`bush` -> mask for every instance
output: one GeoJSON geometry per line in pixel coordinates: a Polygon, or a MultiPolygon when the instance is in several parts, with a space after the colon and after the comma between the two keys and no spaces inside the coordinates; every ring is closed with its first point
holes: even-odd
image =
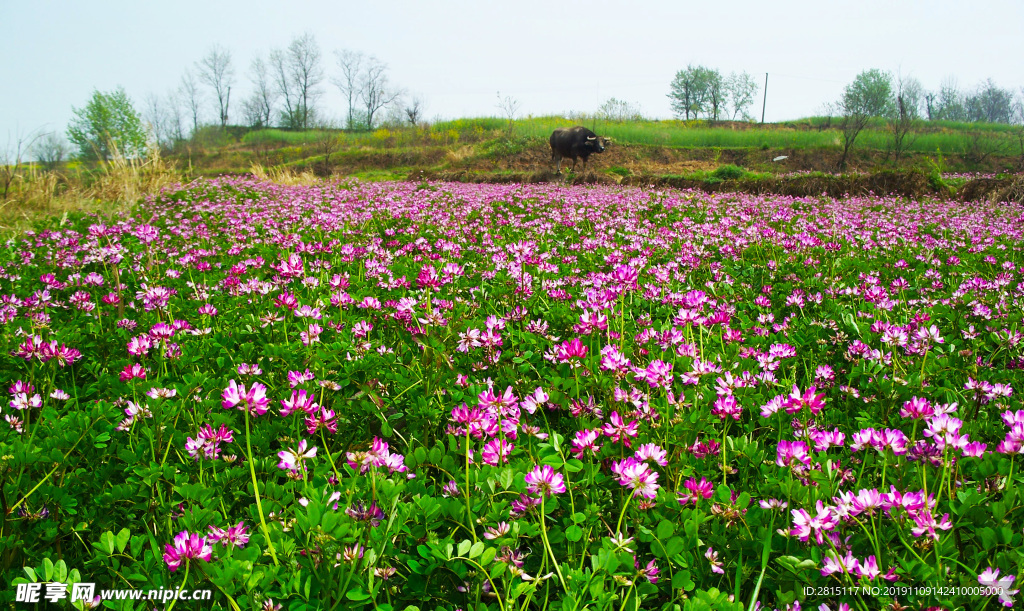
{"type": "Polygon", "coordinates": [[[744,177],[749,173],[741,167],[732,164],[728,164],[719,167],[712,172],[711,176],[723,180],[736,180],[744,177]]]}

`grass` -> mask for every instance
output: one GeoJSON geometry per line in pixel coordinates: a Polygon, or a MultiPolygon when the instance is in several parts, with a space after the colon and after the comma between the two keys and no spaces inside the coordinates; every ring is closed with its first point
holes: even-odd
{"type": "MultiPolygon", "coordinates": [[[[747,125],[709,126],[705,121],[660,121],[618,122],[587,121],[586,125],[615,142],[683,148],[723,148],[802,149],[835,148],[841,146],[842,134],[837,128],[808,129],[795,123],[762,126],[754,124],[747,125]]],[[[994,150],[1008,149],[1016,144],[1015,127],[940,122],[936,125],[922,124],[928,131],[912,135],[908,148],[909,152],[932,153],[939,149],[947,154],[969,154],[979,146],[994,150]]],[[[555,128],[568,126],[572,121],[556,117],[529,118],[517,122],[517,132],[527,136],[546,138],[555,128]]],[[[858,136],[856,147],[885,150],[889,147],[890,136],[881,122],[876,122],[858,136]]]]}
{"type": "Polygon", "coordinates": [[[45,172],[33,165],[17,177],[8,200],[0,203],[0,238],[6,238],[30,228],[42,221],[55,217],[64,217],[73,212],[95,213],[104,217],[132,206],[145,196],[181,180],[181,173],[156,151],[151,151],[148,160],[130,159],[117,155],[109,162],[90,170],[78,164],[70,164],[62,171],[45,172]]]}

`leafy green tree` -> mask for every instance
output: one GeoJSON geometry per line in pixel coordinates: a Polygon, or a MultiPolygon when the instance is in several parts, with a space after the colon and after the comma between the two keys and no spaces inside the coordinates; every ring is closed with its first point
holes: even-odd
{"type": "Polygon", "coordinates": [[[938,92],[929,92],[925,97],[928,120],[967,121],[967,115],[964,96],[959,89],[956,79],[952,77],[946,77],[941,84],[938,92]]]}
{"type": "Polygon", "coordinates": [[[972,122],[980,122],[1009,124],[1012,120],[1013,112],[1014,93],[1012,90],[999,88],[991,78],[980,84],[975,94],[967,97],[965,104],[968,117],[972,122]]]}
{"type": "Polygon", "coordinates": [[[71,122],[67,131],[69,140],[78,147],[80,156],[85,159],[97,159],[107,162],[115,153],[128,157],[144,156],[146,150],[147,138],[140,117],[123,88],[119,88],[113,92],[105,93],[94,90],[92,97],[85,107],[81,109],[71,108],[75,117],[71,122]]]}
{"type": "Polygon", "coordinates": [[[844,90],[843,95],[838,104],[841,118],[841,127],[843,134],[843,152],[839,165],[840,169],[845,169],[850,152],[859,133],[864,129],[872,117],[890,117],[894,115],[896,104],[893,93],[892,76],[887,72],[876,69],[871,69],[860,73],[844,90]]]}
{"type": "Polygon", "coordinates": [[[746,120],[751,118],[748,110],[754,101],[754,97],[758,91],[760,85],[746,72],[738,73],[732,72],[724,82],[724,86],[732,120],[739,118],[746,120]]]}
{"type": "Polygon", "coordinates": [[[717,119],[725,103],[725,89],[723,79],[718,71],[702,66],[688,65],[686,69],[678,72],[670,85],[670,98],[673,111],[678,117],[686,119],[697,118],[702,114],[712,119],[717,119]]]}

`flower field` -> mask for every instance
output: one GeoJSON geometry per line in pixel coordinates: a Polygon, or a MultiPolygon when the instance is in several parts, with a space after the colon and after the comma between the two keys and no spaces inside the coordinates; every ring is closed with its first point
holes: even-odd
{"type": "MultiPolygon", "coordinates": [[[[0,601],[9,606],[30,582],[95,583],[98,588],[213,590],[212,602],[163,601],[158,608],[555,610],[992,609],[1014,606],[1023,559],[1024,495],[1017,491],[1024,443],[1022,308],[1024,301],[1024,208],[1016,205],[865,198],[802,198],[593,187],[387,183],[289,186],[225,178],[191,183],[150,198],[131,216],[115,221],[75,218],[10,240],[0,254],[0,566],[0,601]]],[[[109,609],[153,609],[152,601],[104,600],[109,609]]],[[[67,597],[53,606],[82,609],[101,601],[67,597]]]]}

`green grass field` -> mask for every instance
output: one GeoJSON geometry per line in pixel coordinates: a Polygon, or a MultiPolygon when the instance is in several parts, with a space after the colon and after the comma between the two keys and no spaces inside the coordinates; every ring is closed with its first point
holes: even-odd
{"type": "MultiPolygon", "coordinates": [[[[603,136],[612,138],[616,143],[677,148],[760,149],[838,149],[842,144],[842,134],[835,119],[816,117],[778,124],[763,125],[731,122],[711,124],[705,121],[682,121],[676,120],[611,122],[595,119],[576,121],[560,117],[530,117],[516,120],[511,130],[515,136],[533,141],[546,141],[554,129],[581,123],[603,136]]],[[[470,144],[492,139],[506,139],[510,132],[508,121],[502,118],[484,117],[439,122],[427,127],[384,127],[368,132],[336,132],[339,147],[393,148],[409,146],[470,144]]],[[[919,153],[953,155],[1012,155],[1020,149],[1020,126],[942,122],[922,122],[908,138],[907,151],[919,153]]],[[[279,148],[313,145],[323,137],[321,131],[293,132],[276,129],[249,131],[240,139],[243,145],[279,148]]],[[[855,146],[860,149],[886,151],[892,138],[881,120],[872,123],[858,136],[855,146]]]]}

